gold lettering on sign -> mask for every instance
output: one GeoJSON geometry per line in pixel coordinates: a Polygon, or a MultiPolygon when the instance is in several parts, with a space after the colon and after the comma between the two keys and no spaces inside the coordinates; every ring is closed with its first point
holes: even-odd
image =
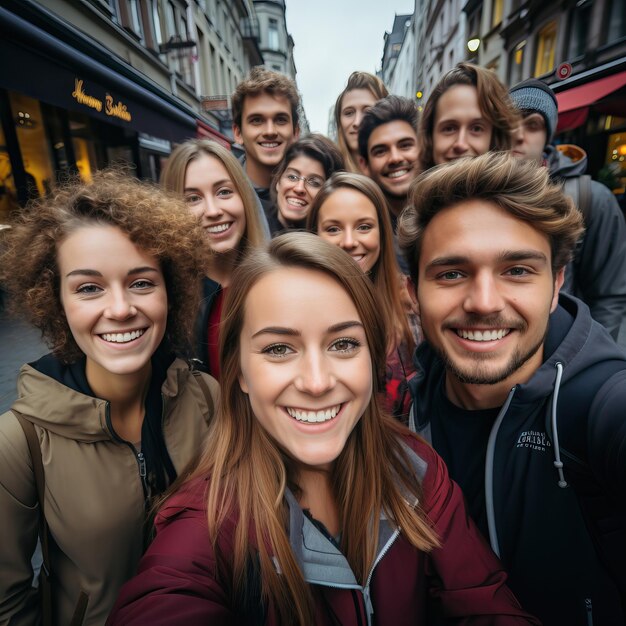
{"type": "Polygon", "coordinates": [[[130,122],[132,118],[131,113],[127,109],[126,105],[119,101],[115,105],[113,98],[107,93],[106,100],[105,111],[107,115],[117,117],[125,121],[130,122]]]}
{"type": "Polygon", "coordinates": [[[75,90],[72,92],[72,96],[78,103],[83,104],[100,112],[102,111],[102,107],[103,105],[102,101],[92,96],[86,94],[83,89],[83,80],[75,78],[75,90]]]}

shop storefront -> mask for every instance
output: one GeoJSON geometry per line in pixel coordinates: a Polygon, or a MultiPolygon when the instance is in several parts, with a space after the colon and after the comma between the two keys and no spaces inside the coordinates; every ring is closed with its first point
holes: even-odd
{"type": "Polygon", "coordinates": [[[197,115],[127,64],[109,54],[110,62],[106,62],[106,51],[96,43],[89,44],[85,36],[79,42],[77,33],[68,31],[67,41],[54,35],[16,13],[0,7],[0,103],[0,224],[9,222],[12,211],[24,205],[28,200],[48,193],[57,180],[77,172],[87,182],[95,170],[114,163],[130,165],[141,178],[156,180],[173,144],[198,135],[197,115]]]}

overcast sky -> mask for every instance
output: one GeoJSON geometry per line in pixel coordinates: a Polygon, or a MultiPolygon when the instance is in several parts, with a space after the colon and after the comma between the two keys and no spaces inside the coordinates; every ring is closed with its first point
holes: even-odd
{"type": "Polygon", "coordinates": [[[391,31],[395,14],[412,14],[415,0],[315,0],[286,0],[286,17],[288,30],[294,40],[294,55],[297,72],[297,82],[302,95],[304,108],[312,131],[327,133],[329,109],[345,86],[349,74],[355,70],[374,72],[380,68],[383,49],[383,38],[385,31],[391,31]]]}

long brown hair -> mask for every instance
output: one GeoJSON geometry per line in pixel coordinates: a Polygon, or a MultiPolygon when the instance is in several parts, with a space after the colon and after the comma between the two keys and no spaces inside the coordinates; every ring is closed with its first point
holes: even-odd
{"type": "Polygon", "coordinates": [[[280,623],[315,624],[312,598],[290,544],[286,524],[284,497],[287,485],[297,486],[294,463],[284,455],[253,414],[248,396],[240,388],[240,336],[244,321],[246,301],[251,288],[264,276],[280,268],[297,267],[325,273],[337,281],[353,301],[364,327],[372,362],[374,390],[364,414],[354,428],[332,470],[331,478],[342,527],[341,548],[359,581],[363,584],[374,562],[381,510],[400,528],[407,540],[419,549],[427,551],[438,545],[438,539],[423,511],[413,504],[421,499],[421,486],[411,467],[400,435],[411,436],[409,431],[381,412],[377,397],[381,381],[379,371],[385,361],[384,321],[373,286],[354,261],[340,249],[309,233],[293,232],[275,238],[265,250],[254,250],[237,269],[232,281],[239,288],[229,290],[225,305],[224,326],[220,341],[222,395],[219,410],[211,425],[202,456],[192,477],[210,477],[207,494],[208,529],[220,563],[217,540],[224,523],[235,512],[237,518],[232,555],[224,555],[232,565],[231,581],[234,598],[246,597],[249,592],[249,571],[252,549],[257,550],[262,598],[278,615],[280,623]],[[251,547],[251,535],[257,539],[251,547]]]}
{"type": "Polygon", "coordinates": [[[462,62],[458,64],[441,78],[434,88],[425,105],[419,124],[420,160],[423,172],[435,165],[433,153],[433,143],[434,123],[437,105],[442,95],[451,88],[461,84],[476,87],[478,104],[482,115],[492,124],[492,135],[489,150],[500,151],[510,150],[512,143],[512,133],[518,122],[519,115],[509,95],[508,90],[499,80],[494,71],[469,63],[462,62]]]}
{"type": "Polygon", "coordinates": [[[400,298],[399,278],[401,274],[394,251],[393,232],[387,202],[379,187],[369,178],[363,175],[345,172],[340,172],[332,175],[325,183],[314,200],[307,219],[307,231],[318,233],[320,209],[325,201],[335,192],[340,189],[352,189],[364,195],[375,207],[379,225],[380,239],[380,255],[369,274],[379,296],[382,309],[386,318],[392,321],[388,328],[388,347],[396,348],[400,341],[404,341],[411,352],[415,348],[413,335],[409,327],[405,310],[400,298]]]}
{"type": "Polygon", "coordinates": [[[193,139],[178,145],[170,155],[161,174],[160,181],[161,186],[168,190],[182,195],[184,191],[185,176],[189,163],[203,155],[215,158],[222,163],[242,200],[246,223],[238,248],[241,257],[252,248],[262,245],[266,240],[259,214],[255,193],[248,180],[240,164],[232,153],[216,142],[204,139],[193,139]]]}
{"type": "Polygon", "coordinates": [[[388,91],[382,80],[376,76],[367,72],[359,71],[355,71],[349,76],[347,84],[336,100],[334,111],[334,115],[337,135],[337,143],[345,161],[347,171],[358,173],[362,172],[359,165],[355,160],[347,144],[341,125],[341,109],[344,96],[350,91],[357,89],[367,89],[377,101],[389,95],[388,91]]]}

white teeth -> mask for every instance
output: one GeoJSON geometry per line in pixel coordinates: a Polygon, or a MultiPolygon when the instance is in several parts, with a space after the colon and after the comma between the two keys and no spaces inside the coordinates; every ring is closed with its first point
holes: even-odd
{"type": "Polygon", "coordinates": [[[227,230],[231,225],[231,223],[222,223],[224,224],[220,224],[213,226],[211,226],[207,227],[208,232],[215,234],[223,232],[227,230]]]}
{"type": "Polygon", "coordinates": [[[480,330],[463,330],[461,329],[456,331],[460,337],[474,341],[489,341],[500,340],[510,332],[510,329],[501,329],[478,331],[480,330]]]}
{"type": "Polygon", "coordinates": [[[145,329],[137,330],[136,331],[120,333],[107,333],[99,335],[107,342],[120,343],[126,343],[134,340],[138,338],[145,333],[145,329]]]}
{"type": "Polygon", "coordinates": [[[329,409],[317,411],[303,411],[298,409],[286,408],[287,413],[292,417],[301,422],[316,423],[328,421],[334,418],[340,410],[341,405],[338,405],[329,409]]]}
{"type": "Polygon", "coordinates": [[[288,198],[287,201],[288,204],[299,208],[306,206],[306,201],[301,200],[294,198],[288,198]]]}
{"type": "Polygon", "coordinates": [[[400,169],[402,170],[397,170],[393,172],[390,172],[388,175],[389,178],[397,178],[404,175],[408,172],[408,169],[400,169]]]}
{"type": "Polygon", "coordinates": [[[274,148],[278,146],[280,144],[277,142],[273,142],[269,143],[265,142],[263,142],[260,144],[262,147],[269,148],[274,148]]]}
{"type": "Polygon", "coordinates": [[[362,257],[366,256],[362,254],[360,255],[351,255],[354,260],[358,262],[364,258],[362,257]]]}

